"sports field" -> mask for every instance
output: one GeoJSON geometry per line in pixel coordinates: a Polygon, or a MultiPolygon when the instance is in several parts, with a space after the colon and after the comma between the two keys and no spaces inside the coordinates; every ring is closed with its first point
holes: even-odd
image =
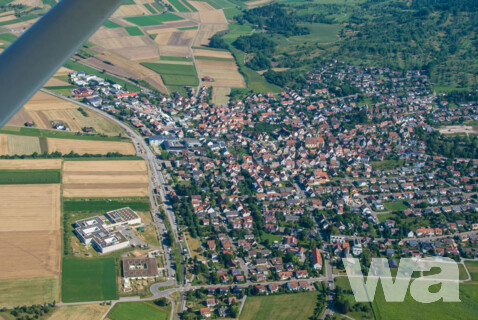
{"type": "Polygon", "coordinates": [[[112,310],[108,313],[107,317],[112,320],[128,320],[132,319],[153,320],[164,320],[168,319],[169,310],[165,308],[161,308],[155,305],[151,302],[131,302],[129,303],[119,303],[114,306],[112,310]]]}
{"type": "Polygon", "coordinates": [[[147,174],[146,163],[142,161],[131,160],[133,161],[69,161],[64,163],[63,170],[63,197],[79,197],[83,198],[88,197],[141,197],[148,196],[148,190],[149,182],[147,174]]]}
{"type": "Polygon", "coordinates": [[[259,296],[247,297],[245,305],[240,316],[240,320],[267,319],[285,320],[294,319],[298,320],[301,319],[305,320],[312,316],[316,306],[317,292],[306,292],[302,293],[267,296],[259,296]]]}
{"type": "Polygon", "coordinates": [[[117,299],[116,282],[116,270],[114,258],[83,259],[67,258],[63,258],[62,267],[62,302],[69,302],[91,301],[112,300],[117,299]]]}

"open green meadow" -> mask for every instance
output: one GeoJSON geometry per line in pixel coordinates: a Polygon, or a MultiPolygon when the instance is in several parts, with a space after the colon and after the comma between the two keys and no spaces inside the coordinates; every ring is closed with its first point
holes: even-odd
{"type": "Polygon", "coordinates": [[[0,170],[0,184],[46,184],[61,183],[61,173],[60,169],[45,169],[41,170],[27,169],[22,170],[0,170]]]}
{"type": "Polygon", "coordinates": [[[116,271],[115,258],[109,258],[85,259],[67,258],[63,258],[62,265],[62,302],[96,301],[117,299],[116,271]]]}
{"type": "Polygon", "coordinates": [[[140,63],[144,66],[152,70],[161,75],[165,84],[169,86],[197,86],[199,83],[198,76],[194,65],[181,65],[177,64],[155,63],[148,63],[140,63]]]}
{"type": "Polygon", "coordinates": [[[124,207],[129,207],[133,210],[138,211],[150,211],[150,203],[148,198],[140,199],[142,198],[134,199],[81,199],[69,198],[63,200],[63,212],[105,212],[124,207]]]}
{"type": "MultiPolygon", "coordinates": [[[[346,314],[355,319],[395,320],[404,319],[418,320],[423,319],[446,320],[459,319],[468,320],[475,319],[478,312],[478,262],[473,262],[465,261],[466,265],[472,275],[472,281],[460,283],[460,291],[459,295],[461,302],[445,302],[439,301],[431,303],[421,303],[412,298],[408,290],[404,302],[386,302],[383,289],[380,283],[377,288],[374,300],[371,304],[372,310],[365,312],[354,310],[346,314]]],[[[341,287],[350,303],[353,310],[356,303],[352,293],[348,279],[345,277],[335,278],[336,285],[341,287]]],[[[467,279],[466,270],[459,264],[460,279],[467,279]]],[[[432,270],[428,272],[423,275],[435,274],[438,270],[432,270]]],[[[432,292],[436,292],[437,288],[431,288],[432,292]]],[[[363,302],[358,305],[364,305],[363,302]]]]}
{"type": "Polygon", "coordinates": [[[118,24],[114,22],[113,22],[110,20],[106,20],[104,24],[102,25],[108,28],[118,28],[122,26],[118,24]]]}
{"type": "Polygon", "coordinates": [[[264,296],[248,296],[240,317],[240,320],[266,319],[285,320],[293,319],[298,320],[306,320],[313,315],[317,300],[318,293],[314,291],[312,292],[305,292],[293,294],[288,294],[264,296]]]}
{"type": "Polygon", "coordinates": [[[126,20],[139,26],[146,26],[159,25],[163,23],[163,22],[180,20],[184,19],[172,13],[164,13],[166,14],[154,15],[143,16],[133,17],[129,17],[123,18],[126,20]]]}
{"type": "Polygon", "coordinates": [[[150,5],[152,4],[145,3],[144,5],[145,7],[150,13],[155,14],[162,12],[160,10],[159,12],[152,6],[150,5]]]}
{"type": "Polygon", "coordinates": [[[184,5],[179,1],[177,0],[168,0],[173,7],[179,12],[190,12],[190,10],[184,5]]]}
{"type": "Polygon", "coordinates": [[[165,320],[169,318],[169,314],[170,312],[169,308],[162,308],[157,306],[151,302],[128,302],[126,303],[117,303],[113,308],[108,314],[107,317],[112,320],[128,320],[132,319],[153,320],[165,320]]]}
{"type": "Polygon", "coordinates": [[[132,36],[141,36],[145,34],[137,27],[125,27],[125,29],[131,37],[132,36]]]}
{"type": "Polygon", "coordinates": [[[399,200],[401,201],[385,202],[383,204],[387,211],[402,211],[408,209],[408,207],[404,202],[404,201],[399,200]]]}
{"type": "Polygon", "coordinates": [[[58,277],[41,277],[37,278],[8,280],[0,280],[0,308],[5,307],[12,307],[20,305],[28,305],[39,304],[47,302],[59,301],[60,296],[59,283],[58,277]]]}

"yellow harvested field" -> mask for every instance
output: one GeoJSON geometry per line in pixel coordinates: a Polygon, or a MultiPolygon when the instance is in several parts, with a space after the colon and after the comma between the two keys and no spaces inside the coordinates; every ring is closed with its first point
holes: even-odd
{"type": "Polygon", "coordinates": [[[235,61],[220,61],[204,59],[196,59],[196,64],[200,78],[207,76],[211,77],[215,81],[209,82],[203,82],[202,85],[209,86],[217,87],[238,88],[243,88],[246,86],[244,80],[242,76],[239,72],[235,61]]]}
{"type": "Polygon", "coordinates": [[[8,259],[0,259],[0,279],[11,279],[50,276],[58,276],[60,272],[61,238],[61,233],[59,229],[55,231],[28,231],[0,232],[0,255],[3,257],[8,257],[8,259]]]}
{"type": "Polygon", "coordinates": [[[12,14],[13,15],[8,15],[0,17],[0,22],[3,22],[12,20],[16,19],[16,16],[12,14]]]}
{"type": "Polygon", "coordinates": [[[41,1],[39,0],[16,0],[11,3],[13,4],[20,4],[32,7],[40,7],[41,5],[41,1]]]}
{"type": "MultiPolygon", "coordinates": [[[[60,270],[61,244],[60,217],[61,212],[60,193],[60,184],[41,184],[39,185],[0,185],[0,255],[9,259],[0,259],[0,279],[25,279],[29,278],[59,276],[60,270]]],[[[0,280],[0,287],[4,284],[0,280]]]]}
{"type": "Polygon", "coordinates": [[[106,154],[109,152],[116,152],[127,155],[134,154],[136,153],[135,149],[132,143],[127,142],[105,141],[76,140],[67,139],[63,139],[47,138],[48,150],[49,154],[50,153],[57,151],[63,154],[67,154],[74,150],[75,153],[82,154],[88,153],[91,154],[106,154]]]}
{"type": "Polygon", "coordinates": [[[58,98],[46,93],[39,91],[26,103],[24,107],[27,112],[36,111],[52,110],[69,109],[75,109],[78,107],[73,104],[62,99],[58,98]]]}
{"type": "Polygon", "coordinates": [[[64,75],[68,75],[73,72],[74,72],[73,70],[62,66],[55,74],[57,76],[64,75]]]}
{"type": "MultiPolygon", "coordinates": [[[[56,184],[40,184],[38,185],[0,185],[0,232],[23,231],[55,231],[59,230],[60,224],[60,185],[56,184]]],[[[1,240],[0,247],[3,247],[1,240]]]]}
{"type": "Polygon", "coordinates": [[[147,172],[146,163],[141,160],[137,161],[68,161],[64,163],[63,170],[63,197],[113,197],[136,196],[147,196],[149,183],[147,172]]]}
{"type": "Polygon", "coordinates": [[[118,8],[112,16],[113,17],[125,17],[134,16],[149,15],[152,13],[148,10],[142,5],[132,4],[134,5],[123,5],[118,8]]]}
{"type": "Polygon", "coordinates": [[[166,29],[161,29],[157,30],[159,32],[154,32],[155,30],[153,30],[151,34],[157,34],[157,35],[154,41],[159,45],[167,45],[171,36],[177,29],[175,28],[164,28],[166,29]]]}
{"type": "Polygon", "coordinates": [[[7,27],[11,29],[20,30],[26,30],[40,19],[39,17],[31,20],[25,21],[24,21],[8,25],[7,27]]]}
{"type": "Polygon", "coordinates": [[[218,32],[223,31],[228,29],[228,27],[227,23],[210,23],[206,24],[204,23],[200,25],[197,37],[196,38],[193,45],[196,46],[209,45],[209,40],[212,36],[218,32]]]}
{"type": "Polygon", "coordinates": [[[193,49],[193,52],[195,56],[204,56],[217,58],[230,59],[235,59],[229,51],[217,51],[201,49],[193,49]]]}
{"type": "Polygon", "coordinates": [[[61,80],[54,77],[53,77],[49,79],[44,86],[45,87],[62,86],[68,86],[71,84],[69,83],[61,80]]]}
{"type": "Polygon", "coordinates": [[[9,158],[5,160],[0,160],[0,169],[8,170],[23,169],[61,169],[62,160],[60,159],[14,159],[10,160],[9,158]]]}
{"type": "Polygon", "coordinates": [[[80,173],[107,172],[123,172],[146,173],[147,169],[145,161],[139,160],[129,160],[127,161],[65,161],[63,167],[63,171],[65,174],[70,173],[80,173]]]}
{"type": "MultiPolygon", "coordinates": [[[[0,134],[0,155],[8,155],[8,136],[4,134],[0,134]]],[[[0,169],[1,167],[1,161],[0,163],[0,169]]]]}
{"type": "Polygon", "coordinates": [[[65,306],[57,307],[52,314],[47,320],[97,320],[101,319],[104,314],[109,310],[109,306],[105,305],[79,305],[75,306],[65,306]]]}
{"type": "Polygon", "coordinates": [[[209,3],[202,1],[189,1],[189,3],[193,5],[197,10],[201,12],[202,11],[211,11],[216,9],[209,4],[209,3]]]}
{"type": "Polygon", "coordinates": [[[133,60],[140,60],[158,57],[158,50],[157,46],[149,36],[130,36],[124,28],[110,28],[102,27],[88,40],[99,46],[97,50],[101,52],[107,51],[111,51],[123,56],[126,58],[133,60]]]}
{"type": "Polygon", "coordinates": [[[191,56],[191,52],[189,47],[187,46],[172,46],[168,45],[166,46],[161,46],[160,49],[160,55],[169,56],[183,56],[181,57],[187,56],[191,56]]]}
{"type": "Polygon", "coordinates": [[[7,123],[6,126],[19,126],[23,127],[27,121],[32,121],[32,120],[30,116],[25,110],[25,108],[21,108],[7,123]]]}
{"type": "Polygon", "coordinates": [[[0,280],[0,307],[11,307],[21,305],[27,305],[40,304],[46,302],[59,301],[59,277],[53,277],[44,277],[24,279],[4,280],[0,280]]]}
{"type": "Polygon", "coordinates": [[[84,111],[90,116],[86,117],[77,110],[78,106],[64,100],[40,91],[26,104],[24,108],[31,117],[34,122],[36,127],[46,129],[52,129],[52,122],[63,122],[72,132],[82,132],[84,127],[93,127],[96,131],[98,133],[109,135],[116,135],[123,133],[123,129],[113,122],[102,116],[93,112],[86,110],[84,111]]]}
{"type": "Polygon", "coordinates": [[[223,10],[209,10],[205,11],[199,11],[199,15],[201,23],[206,23],[223,24],[227,24],[227,20],[224,14],[223,10]]]}
{"type": "Polygon", "coordinates": [[[228,96],[230,92],[230,88],[222,87],[214,87],[213,90],[213,94],[212,99],[214,104],[219,105],[227,105],[229,101],[229,100],[228,96]]]}

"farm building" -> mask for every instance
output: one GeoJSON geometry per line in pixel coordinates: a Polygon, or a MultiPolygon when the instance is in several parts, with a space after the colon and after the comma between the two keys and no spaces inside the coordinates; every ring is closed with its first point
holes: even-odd
{"type": "Polygon", "coordinates": [[[158,271],[157,263],[155,258],[126,258],[122,260],[123,277],[127,279],[152,279],[156,278],[159,274],[159,269],[158,271]]]}

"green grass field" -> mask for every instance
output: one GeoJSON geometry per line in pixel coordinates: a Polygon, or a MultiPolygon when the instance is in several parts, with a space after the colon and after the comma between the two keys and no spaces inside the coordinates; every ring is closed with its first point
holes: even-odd
{"type": "MultiPolygon", "coordinates": [[[[461,302],[445,302],[439,301],[431,303],[421,303],[412,298],[409,291],[408,291],[404,302],[387,302],[385,299],[382,286],[378,285],[374,300],[371,304],[373,312],[350,312],[346,314],[355,319],[372,319],[373,316],[376,320],[389,320],[410,319],[414,320],[425,319],[443,320],[464,319],[475,319],[478,312],[478,262],[468,262],[467,260],[466,265],[472,275],[473,281],[469,282],[460,283],[460,298],[461,302]]],[[[347,277],[335,278],[336,284],[346,290],[350,290],[350,285],[347,277]]],[[[353,296],[350,292],[346,294],[352,308],[355,303],[353,296]]],[[[460,267],[460,279],[467,278],[465,270],[460,267]]],[[[436,273],[437,270],[431,270],[428,274],[436,273]]]]}
{"type": "Polygon", "coordinates": [[[144,66],[152,70],[161,75],[165,84],[169,86],[195,86],[199,84],[198,78],[194,65],[180,65],[176,64],[154,63],[140,63],[144,66]]]}
{"type": "Polygon", "coordinates": [[[102,25],[108,28],[118,28],[122,26],[118,24],[114,22],[113,22],[110,20],[106,20],[104,24],[102,25]]]}
{"type": "Polygon", "coordinates": [[[61,183],[61,170],[57,169],[33,170],[26,169],[24,170],[0,170],[0,184],[44,184],[61,183]]]}
{"type": "Polygon", "coordinates": [[[6,21],[4,21],[0,22],[0,26],[14,24],[25,21],[31,20],[36,18],[39,16],[36,14],[29,14],[22,16],[22,17],[6,21]]]}
{"type": "Polygon", "coordinates": [[[373,170],[393,170],[399,168],[401,168],[404,164],[404,160],[400,160],[393,160],[373,161],[369,163],[372,165],[373,170]]]}
{"type": "Polygon", "coordinates": [[[165,320],[169,318],[169,313],[170,311],[166,308],[161,308],[157,306],[151,302],[131,302],[127,303],[119,303],[114,306],[112,310],[108,313],[107,317],[112,320],[128,320],[132,319],[153,320],[165,320]]]}
{"type": "Polygon", "coordinates": [[[173,7],[179,12],[190,12],[190,10],[179,1],[177,0],[168,0],[173,7]]]}
{"type": "Polygon", "coordinates": [[[405,205],[404,201],[395,201],[391,202],[384,202],[383,204],[387,211],[402,211],[408,209],[408,207],[409,206],[405,205]]]}
{"type": "Polygon", "coordinates": [[[140,199],[73,199],[69,198],[63,200],[63,212],[104,212],[124,207],[129,207],[133,210],[140,211],[150,211],[150,203],[148,198],[140,199]]]}
{"type": "Polygon", "coordinates": [[[465,264],[474,282],[478,283],[478,261],[465,261],[465,264]]]}
{"type": "Polygon", "coordinates": [[[69,302],[92,301],[109,300],[117,299],[116,272],[115,259],[111,258],[85,259],[63,258],[62,267],[62,302],[69,302]]]}
{"type": "MultiPolygon", "coordinates": [[[[145,7],[150,13],[154,14],[157,14],[158,13],[156,9],[155,8],[151,6],[152,5],[147,3],[143,5],[145,6],[145,7]]],[[[159,14],[161,12],[160,10],[159,14]]]]}
{"type": "Polygon", "coordinates": [[[124,19],[139,26],[144,26],[159,25],[163,23],[163,22],[180,20],[184,19],[172,13],[164,13],[166,14],[154,15],[144,16],[132,17],[128,17],[124,19]]]}
{"type": "Polygon", "coordinates": [[[59,301],[60,296],[59,283],[58,277],[42,277],[38,278],[23,279],[7,280],[0,280],[0,307],[12,307],[22,305],[28,305],[39,304],[47,302],[59,301]]]}
{"type": "Polygon", "coordinates": [[[137,27],[125,27],[125,29],[131,37],[132,36],[141,36],[145,34],[137,27]]]}
{"type": "Polygon", "coordinates": [[[128,140],[125,138],[118,137],[112,136],[90,135],[82,135],[72,132],[58,131],[46,129],[31,128],[21,127],[7,127],[7,126],[0,130],[0,133],[23,136],[39,137],[52,138],[65,139],[86,140],[109,141],[121,141],[128,140]]]}
{"type": "Polygon", "coordinates": [[[17,36],[14,35],[9,33],[3,33],[1,34],[0,35],[0,42],[2,43],[0,46],[0,48],[4,49],[5,48],[11,43],[16,40],[17,36]]]}
{"type": "Polygon", "coordinates": [[[194,30],[199,28],[196,26],[192,26],[194,27],[181,27],[177,29],[182,31],[186,30],[194,30]]]}
{"type": "Polygon", "coordinates": [[[317,303],[317,292],[303,292],[303,293],[266,296],[248,296],[243,310],[240,316],[240,320],[266,319],[285,320],[293,319],[298,320],[302,319],[305,320],[312,316],[317,303]]]}

